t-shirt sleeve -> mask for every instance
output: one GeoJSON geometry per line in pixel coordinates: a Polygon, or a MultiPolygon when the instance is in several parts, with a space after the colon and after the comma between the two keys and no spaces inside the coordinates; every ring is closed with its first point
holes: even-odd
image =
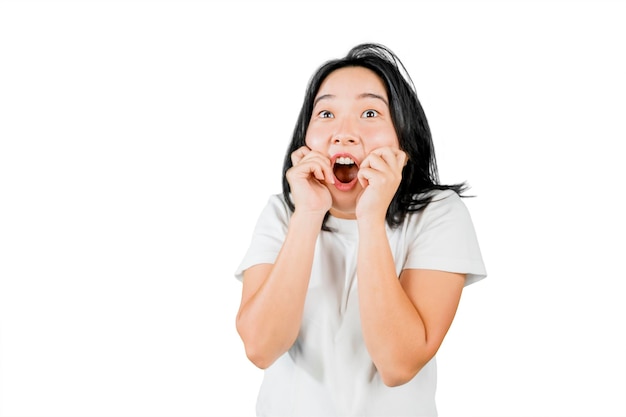
{"type": "Polygon", "coordinates": [[[404,268],[411,269],[429,269],[466,274],[466,286],[485,278],[487,274],[478,242],[476,233],[467,207],[458,195],[452,191],[447,191],[434,196],[432,200],[424,210],[421,216],[417,216],[416,224],[412,228],[416,234],[410,241],[407,252],[407,256],[404,268]]]}
{"type": "Polygon", "coordinates": [[[268,202],[258,218],[248,249],[234,274],[239,281],[243,281],[243,272],[248,268],[257,264],[270,263],[274,263],[281,248],[286,235],[289,218],[289,210],[281,196],[275,194],[269,198],[268,202]]]}

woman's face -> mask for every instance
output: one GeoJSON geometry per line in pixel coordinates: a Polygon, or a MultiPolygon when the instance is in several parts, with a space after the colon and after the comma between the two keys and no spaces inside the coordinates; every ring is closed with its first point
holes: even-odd
{"type": "Polygon", "coordinates": [[[399,148],[399,143],[391,117],[386,90],[383,81],[372,71],[363,67],[345,67],[331,72],[321,85],[314,101],[314,107],[305,138],[306,145],[312,150],[317,151],[329,157],[335,174],[335,184],[329,186],[335,210],[353,212],[357,198],[362,189],[356,177],[360,164],[369,153],[375,149],[383,147],[399,148]]]}

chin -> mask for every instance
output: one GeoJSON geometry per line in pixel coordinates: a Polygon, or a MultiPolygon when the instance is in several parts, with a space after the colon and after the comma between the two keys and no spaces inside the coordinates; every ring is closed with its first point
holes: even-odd
{"type": "Polygon", "coordinates": [[[355,188],[349,192],[345,192],[336,190],[331,193],[333,200],[332,209],[343,213],[349,215],[354,215],[356,210],[356,204],[357,198],[360,193],[360,189],[358,190],[355,188]]]}

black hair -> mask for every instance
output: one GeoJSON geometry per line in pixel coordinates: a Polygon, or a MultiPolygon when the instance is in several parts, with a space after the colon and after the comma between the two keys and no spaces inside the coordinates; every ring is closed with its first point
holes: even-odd
{"type": "MultiPolygon", "coordinates": [[[[423,109],[418,98],[412,79],[399,59],[391,50],[381,44],[365,43],[353,47],[345,57],[328,61],[319,67],[309,81],[302,106],[293,133],[292,139],[285,156],[283,167],[282,183],[283,195],[290,209],[295,211],[295,206],[290,197],[290,187],[286,178],[286,171],[292,167],[291,154],[305,144],[305,137],[312,114],[314,101],[320,87],[328,75],[338,69],[346,67],[364,67],[374,72],[382,79],[387,91],[391,116],[399,142],[399,147],[408,155],[408,163],[403,169],[401,182],[387,210],[386,221],[389,226],[396,227],[402,222],[407,212],[418,211],[422,209],[431,201],[434,190],[453,190],[460,196],[468,188],[465,182],[451,185],[443,185],[439,183],[438,172],[431,132],[423,109]]],[[[326,224],[327,212],[322,229],[327,230],[326,224]]]]}

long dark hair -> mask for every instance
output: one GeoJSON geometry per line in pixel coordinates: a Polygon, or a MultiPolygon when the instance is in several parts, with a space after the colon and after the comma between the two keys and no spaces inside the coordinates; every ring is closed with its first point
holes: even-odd
{"type": "MultiPolygon", "coordinates": [[[[451,185],[441,185],[439,181],[436,159],[430,129],[423,109],[418,98],[413,82],[401,61],[391,50],[380,44],[367,43],[358,45],[351,49],[345,57],[328,61],[318,68],[309,82],[302,107],[294,129],[292,139],[285,156],[283,167],[282,185],[283,193],[288,206],[292,211],[296,209],[290,197],[290,189],[286,176],[287,170],[292,167],[291,154],[305,144],[306,133],[312,115],[314,100],[322,83],[331,72],[341,68],[355,66],[367,68],[374,72],[382,79],[387,91],[392,121],[402,150],[407,153],[409,160],[403,170],[401,183],[387,210],[386,219],[387,224],[392,227],[398,226],[403,220],[406,213],[423,209],[432,200],[432,191],[452,189],[460,196],[468,187],[465,182],[451,185]]],[[[324,220],[324,230],[328,230],[324,220]]]]}

